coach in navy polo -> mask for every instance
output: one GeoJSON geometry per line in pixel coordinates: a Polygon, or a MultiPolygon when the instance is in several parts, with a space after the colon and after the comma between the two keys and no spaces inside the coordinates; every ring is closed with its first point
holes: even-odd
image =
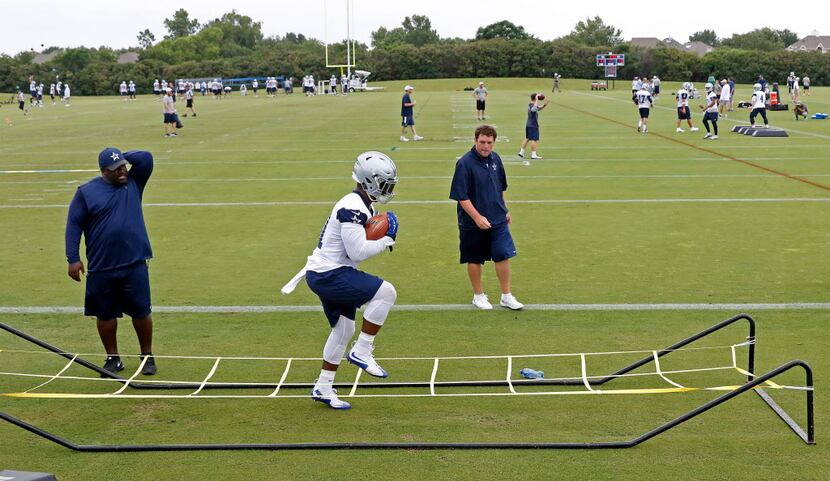
{"type": "Polygon", "coordinates": [[[109,147],[101,151],[98,158],[101,176],[92,179],[78,188],[70,204],[65,233],[65,245],[69,277],[79,282],[85,269],[79,254],[80,235],[85,236],[86,254],[89,265],[85,299],[85,316],[96,316],[98,332],[107,354],[104,369],[113,373],[123,370],[117,344],[117,319],[125,313],[132,317],[133,325],[138,337],[143,365],[142,374],[151,375],[157,373],[152,351],[152,323],[150,289],[147,261],[153,257],[141,206],[144,189],[153,171],[153,157],[149,152],[139,151],[121,152],[118,148],[109,147]]]}
{"type": "Polygon", "coordinates": [[[493,127],[484,124],[475,130],[475,146],[457,161],[449,198],[458,201],[457,212],[460,235],[460,263],[466,264],[474,295],[472,304],[479,309],[493,309],[482,287],[482,265],[488,260],[494,261],[502,293],[500,305],[516,311],[524,306],[511,294],[511,276],[509,259],[516,255],[516,250],[509,228],[511,216],[505,204],[504,193],[507,188],[506,174],[500,157],[493,149],[497,134],[493,127]]]}

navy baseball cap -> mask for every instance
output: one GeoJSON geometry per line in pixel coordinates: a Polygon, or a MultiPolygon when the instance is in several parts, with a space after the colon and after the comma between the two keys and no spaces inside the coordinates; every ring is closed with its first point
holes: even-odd
{"type": "Polygon", "coordinates": [[[114,170],[127,163],[122,152],[118,149],[113,147],[107,147],[99,153],[99,167],[102,169],[106,168],[109,170],[114,170]]]}

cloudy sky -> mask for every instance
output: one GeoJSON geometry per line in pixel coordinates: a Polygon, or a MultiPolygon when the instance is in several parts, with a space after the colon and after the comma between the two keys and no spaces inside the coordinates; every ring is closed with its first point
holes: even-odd
{"type": "MultiPolygon", "coordinates": [[[[739,1],[593,0],[589,1],[499,0],[460,1],[438,0],[394,1],[390,0],[353,0],[354,39],[369,43],[370,33],[380,26],[398,27],[405,16],[416,14],[428,16],[441,37],[473,38],[478,27],[506,19],[524,27],[530,33],[542,39],[549,40],[568,34],[579,20],[597,15],[621,30],[624,37],[672,37],[683,42],[695,31],[712,28],[721,38],[767,26],[776,29],[787,28],[803,36],[827,26],[830,10],[826,0],[803,0],[784,3],[765,0],[746,2],[739,1]]],[[[147,27],[161,40],[166,32],[163,21],[179,8],[186,8],[192,18],[205,22],[220,16],[235,6],[233,2],[210,0],[180,0],[168,3],[169,8],[160,8],[163,2],[83,0],[73,1],[38,0],[36,13],[24,2],[0,0],[0,11],[4,12],[0,37],[0,53],[13,54],[26,50],[52,46],[69,47],[106,45],[115,48],[137,46],[136,34],[147,27]]],[[[307,0],[303,2],[244,2],[236,11],[262,23],[263,33],[267,36],[296,32],[322,40],[337,40],[345,37],[345,0],[307,0]]],[[[828,36],[830,31],[818,31],[828,36]]]]}

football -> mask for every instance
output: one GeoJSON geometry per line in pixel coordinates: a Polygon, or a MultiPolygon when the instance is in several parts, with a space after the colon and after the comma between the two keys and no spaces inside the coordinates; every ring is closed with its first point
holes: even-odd
{"type": "Polygon", "coordinates": [[[378,240],[385,236],[388,230],[388,220],[386,212],[375,215],[368,220],[365,225],[366,235],[366,240],[378,240]]]}
{"type": "Polygon", "coordinates": [[[543,100],[545,99],[545,95],[540,93],[540,94],[537,95],[537,100],[543,100]]]}

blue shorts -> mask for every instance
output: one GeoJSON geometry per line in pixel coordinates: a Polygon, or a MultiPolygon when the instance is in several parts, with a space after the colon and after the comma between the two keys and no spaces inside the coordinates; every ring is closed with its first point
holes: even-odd
{"type": "Polygon", "coordinates": [[[537,127],[526,127],[526,129],[525,138],[532,141],[538,141],[540,137],[539,134],[539,128],[537,127]]]}
{"type": "Polygon", "coordinates": [[[639,108],[639,113],[641,118],[649,118],[650,112],[650,108],[639,108]]]}
{"type": "Polygon", "coordinates": [[[412,116],[402,116],[402,126],[414,126],[415,124],[414,117],[412,116]]]}
{"type": "Polygon", "coordinates": [[[478,229],[460,229],[460,263],[464,264],[468,263],[483,264],[488,260],[499,262],[516,256],[517,251],[510,233],[508,224],[504,223],[486,230],[478,229]]]}
{"type": "Polygon", "coordinates": [[[148,268],[147,261],[140,261],[130,265],[114,269],[89,273],[86,280],[85,316],[94,316],[100,319],[113,319],[122,317],[125,313],[134,318],[139,319],[148,316],[151,312],[151,299],[148,268]]]}
{"type": "Polygon", "coordinates": [[[178,120],[178,116],[174,113],[164,113],[164,119],[163,123],[167,124],[170,123],[176,123],[178,120]]]}
{"type": "Polygon", "coordinates": [[[354,321],[357,308],[371,300],[375,295],[383,282],[381,278],[358,270],[354,268],[345,266],[326,272],[318,272],[310,271],[306,272],[306,280],[310,289],[320,298],[324,312],[332,328],[336,325],[341,315],[354,321]]]}
{"type": "Polygon", "coordinates": [[[718,118],[718,113],[716,112],[705,112],[703,117],[703,121],[708,121],[717,122],[718,118]]]}

